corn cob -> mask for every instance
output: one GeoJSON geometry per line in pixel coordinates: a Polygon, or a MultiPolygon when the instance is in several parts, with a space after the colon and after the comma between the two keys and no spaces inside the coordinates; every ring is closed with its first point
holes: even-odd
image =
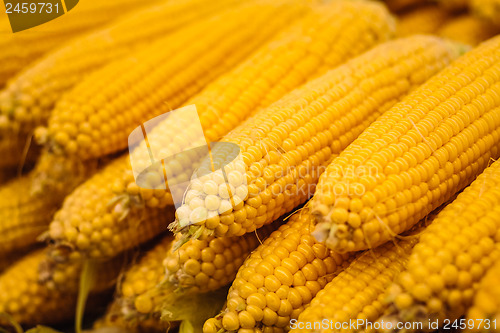
{"type": "Polygon", "coordinates": [[[306,209],[292,216],[288,222],[270,235],[245,261],[243,265],[238,271],[237,275],[229,291],[225,309],[216,317],[206,321],[203,329],[204,333],[219,332],[252,332],[256,330],[277,332],[284,331],[291,319],[296,319],[313,297],[331,280],[348,258],[346,254],[336,254],[328,250],[325,246],[314,241],[310,233],[313,219],[306,209]]]}
{"type": "MultiPolygon", "coordinates": [[[[115,233],[130,226],[130,233],[137,232],[134,217],[126,217],[129,211],[133,211],[136,217],[145,214],[160,214],[158,208],[165,207],[173,203],[171,195],[161,190],[142,190],[139,199],[131,194],[137,194],[139,188],[133,184],[134,180],[129,160],[124,156],[111,167],[106,169],[92,180],[82,185],[74,194],[70,195],[58,216],[51,225],[51,238],[58,243],[71,243],[75,249],[79,248],[76,244],[81,237],[81,244],[86,244],[89,237],[74,235],[75,229],[78,234],[82,226],[89,226],[93,220],[99,220],[106,221],[107,225],[112,226],[116,225],[115,233]],[[146,202],[148,206],[153,208],[144,213],[140,208],[141,202],[146,202]],[[87,197],[88,193],[94,193],[94,198],[90,200],[87,197]],[[71,216],[73,222],[69,223],[67,218],[71,216]]],[[[229,85],[241,86],[241,92],[257,88],[262,80],[258,79],[257,75],[264,75],[270,71],[260,70],[268,65],[269,60],[266,56],[264,61],[260,62],[259,58],[252,57],[246,64],[209,87],[191,101],[197,105],[200,112],[200,118],[204,127],[209,129],[205,132],[210,140],[216,140],[220,132],[217,128],[223,127],[225,131],[229,131],[232,125],[226,124],[226,117],[220,117],[223,121],[213,123],[211,114],[222,115],[230,113],[236,117],[239,112],[251,113],[251,109],[243,97],[224,105],[224,97],[214,98],[214,96],[221,95],[228,96],[225,90],[229,85]],[[241,75],[256,76],[255,83],[247,84],[238,81],[241,75]],[[230,108],[230,105],[243,105],[240,107],[230,108]],[[252,67],[256,66],[257,70],[252,67]]],[[[371,35],[376,35],[375,41],[387,39],[391,29],[391,20],[386,11],[376,6],[362,5],[359,12],[366,10],[368,18],[377,15],[362,32],[371,35]],[[374,30],[381,22],[386,22],[383,29],[374,30]],[[371,8],[373,13],[368,15],[371,8]]],[[[345,37],[340,37],[344,30],[344,23],[334,35],[339,37],[338,47],[334,47],[329,56],[342,55],[341,45],[345,45],[352,35],[347,27],[345,37]]],[[[295,38],[284,32],[284,36],[276,39],[277,44],[292,48],[293,44],[287,40],[295,38]]],[[[151,220],[159,222],[152,228],[157,233],[169,222],[166,218],[161,221],[157,219],[151,220]]],[[[360,51],[371,46],[376,42],[367,42],[365,47],[356,39],[358,45],[351,48],[359,47],[360,51]]],[[[163,143],[165,138],[171,133],[171,129],[163,128],[162,137],[159,142],[163,143]]],[[[262,101],[274,98],[270,94],[262,95],[262,91],[260,95],[262,101]]],[[[290,83],[283,82],[271,81],[275,86],[286,86],[290,83]]],[[[137,228],[147,228],[152,221],[148,221],[137,228]]],[[[273,50],[273,46],[266,46],[262,52],[273,50]]],[[[305,50],[298,45],[297,52],[301,54],[305,50]]],[[[111,256],[115,254],[109,247],[107,255],[111,256]]],[[[100,249],[95,257],[105,255],[100,249]]],[[[281,69],[280,64],[276,64],[272,68],[281,69]]],[[[326,13],[336,12],[335,7],[326,13]]],[[[277,50],[284,52],[281,47],[277,46],[277,50]]],[[[338,8],[349,8],[346,4],[338,8]]],[[[306,24],[312,23],[306,18],[306,24]]],[[[328,60],[332,65],[335,60],[328,60]]],[[[150,141],[157,141],[150,136],[150,141]]],[[[298,31],[304,26],[299,25],[298,31]]],[[[291,57],[296,55],[293,51],[291,57]]],[[[351,17],[346,13],[346,18],[351,17]]],[[[272,54],[279,58],[273,51],[272,54]]],[[[279,74],[284,78],[284,74],[279,74]]]]}
{"type": "Polygon", "coordinates": [[[500,26],[500,1],[496,0],[469,0],[471,9],[472,12],[480,17],[488,20],[492,23],[500,26]]]}
{"type": "MultiPolygon", "coordinates": [[[[192,182],[186,196],[185,203],[177,211],[177,221],[170,226],[178,232],[182,232],[187,238],[199,237],[203,238],[209,235],[224,236],[240,235],[260,227],[292,209],[310,197],[323,168],[365,129],[369,124],[406,94],[446,65],[457,55],[456,46],[430,36],[416,36],[388,43],[377,47],[298,89],[268,108],[261,111],[221,140],[239,145],[244,163],[231,163],[227,166],[235,170],[231,186],[237,187],[246,180],[248,185],[241,190],[236,190],[233,195],[234,209],[230,203],[223,210],[226,228],[197,217],[197,212],[205,212],[205,192],[200,192],[201,178],[192,182]]],[[[207,175],[202,182],[218,184],[207,175]]]]}
{"type": "Polygon", "coordinates": [[[71,319],[74,314],[76,303],[76,292],[72,293],[67,293],[50,290],[38,283],[38,265],[45,256],[44,250],[38,250],[24,257],[0,275],[0,313],[4,312],[9,314],[16,322],[26,325],[53,324],[65,320],[71,319]]]}
{"type": "Polygon", "coordinates": [[[404,37],[415,34],[430,34],[434,33],[446,22],[449,17],[449,13],[437,5],[432,4],[421,7],[418,7],[413,10],[403,14],[399,18],[397,28],[397,35],[400,37],[404,37]]]}
{"type": "Polygon", "coordinates": [[[151,239],[166,229],[167,223],[173,219],[173,209],[160,210],[154,209],[143,211],[129,211],[134,204],[126,199],[113,201],[113,190],[110,184],[117,174],[121,174],[123,165],[126,165],[126,154],[111,163],[80,186],[75,189],[65,200],[62,207],[55,215],[49,227],[49,236],[55,242],[52,256],[59,257],[60,262],[65,259],[76,260],[84,258],[92,258],[96,259],[111,258],[126,250],[151,239]]]}
{"type": "MultiPolygon", "coordinates": [[[[208,2],[204,0],[186,0],[176,1],[170,0],[163,4],[145,9],[133,15],[125,17],[109,26],[79,38],[58,50],[50,53],[12,79],[8,86],[0,94],[0,155],[4,157],[0,162],[0,166],[17,166],[24,157],[34,131],[37,126],[45,125],[54,106],[61,96],[82,80],[88,73],[144,47],[153,41],[197,19],[235,2],[234,0],[220,0],[208,2]]],[[[36,151],[29,151],[36,156],[36,151]]]]}
{"type": "Polygon", "coordinates": [[[500,28],[486,21],[471,15],[461,15],[448,21],[436,32],[439,36],[470,45],[475,46],[484,41],[500,33],[500,28]]]}
{"type": "MultiPolygon", "coordinates": [[[[28,30],[15,33],[8,33],[7,15],[3,17],[1,26],[6,28],[0,30],[5,33],[0,34],[0,50],[2,48],[0,74],[0,89],[4,86],[11,77],[25,68],[46,53],[51,51],[59,47],[70,40],[84,33],[102,26],[129,12],[139,9],[144,6],[146,2],[133,0],[122,0],[109,2],[105,2],[98,0],[83,1],[77,8],[54,20],[28,30]]],[[[156,0],[152,2],[147,2],[153,4],[156,0]]]]}
{"type": "Polygon", "coordinates": [[[161,284],[150,289],[136,297],[134,305],[137,312],[151,315],[162,312],[164,307],[186,298],[186,295],[201,294],[216,291],[233,281],[238,270],[248,256],[259,244],[260,240],[269,237],[274,228],[283,221],[279,219],[274,223],[253,234],[249,234],[242,237],[212,238],[205,240],[191,240],[175,251],[169,248],[163,262],[165,270],[165,275],[161,284]]]}
{"type": "Polygon", "coordinates": [[[66,160],[49,153],[43,153],[39,162],[34,170],[28,174],[12,180],[0,188],[0,257],[24,252],[35,244],[37,237],[46,232],[53,215],[65,197],[73,188],[93,171],[97,166],[92,163],[81,164],[66,160]]]}
{"type": "Polygon", "coordinates": [[[131,131],[142,122],[163,114],[180,105],[214,79],[234,66],[290,22],[298,18],[309,7],[301,5],[301,1],[293,2],[280,1],[276,2],[255,1],[224,12],[212,18],[194,24],[188,28],[156,41],[153,45],[129,57],[111,64],[92,74],[76,87],[57,104],[49,120],[47,143],[54,151],[84,159],[93,158],[119,151],[127,147],[127,139],[131,131]],[[122,94],[123,89],[134,91],[130,96],[122,94]],[[74,118],[75,109],[81,117],[74,118]],[[154,74],[150,73],[151,68],[155,68],[154,74]],[[95,140],[102,135],[105,139],[95,140]]]}
{"type": "Polygon", "coordinates": [[[117,297],[105,317],[109,323],[121,321],[121,326],[138,331],[161,327],[167,328],[174,323],[161,322],[158,313],[141,313],[136,310],[135,305],[136,298],[148,291],[152,289],[164,279],[165,274],[165,270],[162,263],[166,252],[170,250],[173,239],[169,234],[163,238],[135,264],[130,267],[125,273],[121,282],[118,286],[117,293],[117,297]]]}
{"type": "Polygon", "coordinates": [[[407,230],[432,210],[448,200],[458,191],[470,183],[486,166],[490,157],[497,158],[500,152],[498,148],[500,129],[500,81],[496,74],[500,72],[500,38],[495,38],[464,55],[378,119],[330,165],[322,176],[312,202],[312,208],[318,222],[315,232],[316,237],[327,242],[330,248],[340,251],[355,251],[377,246],[391,239],[393,235],[407,230]]]}
{"type": "Polygon", "coordinates": [[[357,332],[363,329],[371,329],[360,323],[355,329],[343,328],[339,325],[351,321],[361,321],[373,323],[381,316],[386,307],[384,300],[386,290],[397,276],[406,266],[407,261],[413,247],[417,241],[418,237],[410,237],[395,243],[387,243],[371,251],[366,251],[352,262],[345,270],[340,273],[320,291],[305,310],[299,316],[297,321],[291,323],[292,332],[357,332]],[[315,329],[309,325],[316,322],[320,323],[328,319],[329,328],[315,329]]]}
{"type": "Polygon", "coordinates": [[[53,203],[58,201],[58,196],[54,197],[50,195],[39,196],[30,194],[32,180],[29,176],[25,176],[4,185],[0,190],[0,213],[2,222],[0,225],[0,250],[1,256],[6,256],[15,251],[22,251],[28,248],[36,242],[36,238],[42,234],[46,229],[51,217],[55,210],[53,203]]]}
{"type": "Polygon", "coordinates": [[[399,277],[390,294],[391,308],[388,317],[398,321],[421,321],[426,331],[429,317],[432,320],[439,319],[440,324],[446,318],[452,321],[462,316],[471,305],[480,280],[500,257],[500,221],[498,217],[500,210],[500,194],[498,190],[500,183],[500,162],[495,162],[488,168],[450,204],[441,211],[421,236],[420,240],[411,253],[407,268],[399,277]]]}
{"type": "MultiPolygon", "coordinates": [[[[333,1],[324,5],[315,7],[312,13],[301,20],[264,46],[244,63],[211,84],[198,95],[191,99],[186,103],[196,105],[207,142],[214,142],[234,128],[253,112],[267,106],[312,77],[319,75],[368,49],[377,43],[389,39],[393,32],[393,21],[388,12],[380,5],[367,2],[353,1],[333,1]],[[362,39],[354,36],[371,36],[362,39]]],[[[178,127],[171,127],[171,121],[161,123],[147,135],[149,143],[162,149],[165,154],[172,156],[189,144],[190,140],[179,134],[178,127]],[[169,151],[168,147],[174,147],[176,151],[169,151]]],[[[151,179],[158,179],[161,183],[153,183],[148,187],[156,189],[153,196],[149,195],[152,190],[139,187],[134,181],[131,169],[128,176],[122,178],[133,180],[120,186],[125,188],[131,196],[139,193],[147,206],[157,207],[159,202],[172,203],[171,190],[166,188],[162,167],[154,170],[158,174],[151,179]]],[[[145,161],[142,155],[146,148],[144,141],[131,155],[131,160],[138,164],[150,164],[149,155],[145,161]]],[[[187,166],[193,166],[198,161],[180,161],[185,169],[179,177],[191,177],[187,166]]],[[[182,133],[192,134],[189,125],[194,126],[190,118],[182,133]]]]}
{"type": "MultiPolygon", "coordinates": [[[[52,284],[40,282],[39,269],[45,265],[48,252],[47,249],[40,249],[30,253],[15,263],[0,275],[0,313],[8,313],[18,324],[27,325],[53,324],[70,319],[74,316],[78,292],[78,286],[79,274],[66,275],[66,281],[61,281],[60,288],[53,288],[52,284]]],[[[96,275],[86,277],[92,280],[91,291],[93,295],[88,305],[101,301],[98,297],[102,291],[109,289],[114,283],[124,258],[117,258],[112,262],[96,264],[96,275]]],[[[72,270],[80,272],[82,267],[81,263],[72,263],[72,270]]],[[[3,323],[0,317],[0,327],[3,323]]]]}
{"type": "Polygon", "coordinates": [[[472,307],[468,310],[467,317],[467,327],[469,332],[500,332],[500,328],[498,324],[500,321],[500,290],[499,286],[500,266],[500,261],[497,261],[494,265],[481,280],[474,298],[472,307]],[[491,320],[496,320],[495,328],[491,322],[488,326],[485,324],[479,325],[486,319],[491,320]],[[473,326],[469,324],[474,323],[473,326]]]}

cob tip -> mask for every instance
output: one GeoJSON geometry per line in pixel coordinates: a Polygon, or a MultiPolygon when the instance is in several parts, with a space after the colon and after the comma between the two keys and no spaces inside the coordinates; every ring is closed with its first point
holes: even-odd
{"type": "Polygon", "coordinates": [[[207,238],[213,234],[213,230],[211,230],[202,226],[193,225],[189,226],[180,226],[179,222],[177,219],[169,225],[168,229],[174,233],[181,233],[182,235],[173,245],[172,250],[175,251],[179,249],[179,248],[190,240],[203,239],[207,238]]]}

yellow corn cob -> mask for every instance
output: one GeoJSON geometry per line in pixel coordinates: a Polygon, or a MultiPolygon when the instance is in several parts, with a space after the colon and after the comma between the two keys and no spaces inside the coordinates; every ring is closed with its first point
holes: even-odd
{"type": "Polygon", "coordinates": [[[421,236],[419,243],[412,251],[407,268],[399,277],[389,296],[392,303],[388,317],[398,321],[421,321],[425,330],[430,329],[427,327],[429,317],[433,322],[437,318],[441,324],[445,318],[452,321],[462,316],[471,305],[480,280],[500,257],[500,222],[498,218],[500,211],[500,162],[495,162],[488,168],[450,204],[441,211],[421,236]]]}
{"type": "Polygon", "coordinates": [[[315,295],[320,290],[329,282],[345,263],[348,256],[331,252],[323,245],[315,242],[310,233],[314,220],[306,209],[292,216],[288,222],[270,235],[245,261],[243,265],[239,270],[229,292],[225,309],[217,317],[207,320],[203,328],[204,333],[227,332],[248,332],[261,331],[283,332],[291,319],[296,319],[315,295]]]}
{"type": "Polygon", "coordinates": [[[229,202],[219,222],[197,219],[197,212],[206,213],[204,183],[209,183],[205,190],[211,190],[213,183],[217,184],[217,179],[210,174],[192,182],[186,196],[185,204],[177,210],[177,221],[170,227],[190,238],[197,237],[242,235],[272,221],[308,199],[313,192],[319,176],[331,159],[337,155],[382,113],[410,91],[446,65],[456,56],[456,46],[430,36],[414,36],[381,45],[296,90],[286,97],[255,115],[222,139],[221,142],[230,142],[240,146],[243,162],[229,163],[228,167],[234,170],[230,184],[236,188],[232,197],[234,208],[229,202]],[[238,188],[246,180],[248,185],[238,188]]]}
{"type": "Polygon", "coordinates": [[[406,266],[407,260],[418,238],[413,235],[406,239],[395,243],[387,243],[371,251],[366,251],[352,262],[345,270],[341,272],[319,292],[306,309],[299,316],[297,321],[291,323],[292,332],[358,332],[363,329],[370,330],[370,326],[364,326],[366,322],[374,323],[382,314],[386,307],[384,300],[386,290],[397,276],[406,266]],[[328,320],[328,328],[319,329],[312,326],[315,322],[324,324],[324,320],[328,320]],[[352,325],[343,328],[340,325],[351,321],[361,321],[354,330],[352,325]]]}
{"type": "Polygon", "coordinates": [[[469,0],[470,2],[471,11],[483,18],[488,20],[492,23],[500,26],[500,0],[469,0]]]}
{"type": "MultiPolygon", "coordinates": [[[[82,184],[74,194],[70,195],[60,213],[60,217],[56,217],[51,227],[51,237],[58,243],[72,243],[73,247],[79,249],[76,244],[78,236],[82,244],[87,243],[88,236],[80,236],[74,234],[75,229],[79,234],[81,226],[89,226],[95,220],[106,221],[107,225],[112,226],[117,225],[116,230],[123,230],[130,227],[130,233],[136,232],[136,228],[148,228],[149,222],[137,226],[133,219],[144,214],[161,214],[156,207],[165,207],[172,204],[172,198],[166,191],[158,190],[143,190],[139,199],[135,195],[139,189],[135,184],[128,156],[120,158],[112,167],[106,169],[92,180],[82,184]],[[147,202],[147,205],[154,208],[148,212],[141,211],[140,202],[147,202]],[[135,215],[123,221],[129,211],[133,211],[135,215]],[[88,193],[93,193],[94,197],[88,200],[88,193]],[[72,222],[67,221],[71,215],[72,222]],[[129,188],[126,184],[133,184],[129,188]]],[[[246,83],[238,81],[241,75],[250,77],[264,74],[267,71],[259,69],[268,66],[270,59],[266,57],[260,58],[253,57],[249,62],[209,87],[191,101],[197,105],[203,126],[207,129],[206,133],[209,140],[216,140],[220,132],[217,128],[222,128],[228,132],[233,126],[230,120],[225,117],[218,117],[223,121],[213,122],[211,114],[222,115],[233,114],[236,118],[239,112],[251,113],[252,107],[248,107],[243,96],[228,104],[220,105],[225,102],[225,97],[229,95],[226,90],[229,85],[241,86],[241,91],[245,91],[259,87],[259,80],[255,79],[255,83],[246,83]],[[257,70],[251,67],[255,65],[257,70]],[[217,99],[213,97],[219,95],[217,99]],[[234,109],[229,106],[234,105],[234,109]]],[[[360,11],[367,12],[367,17],[371,17],[368,13],[372,10],[372,15],[379,15],[362,31],[369,35],[373,34],[377,36],[376,40],[385,39],[391,30],[391,19],[381,7],[360,4],[360,11]],[[385,25],[383,29],[374,29],[381,24],[385,25]]],[[[342,53],[340,46],[345,44],[353,37],[349,29],[342,29],[348,24],[341,20],[342,24],[335,36],[346,31],[346,35],[339,40],[339,45],[328,54],[332,57],[342,53]]],[[[295,47],[287,40],[295,38],[284,33],[286,40],[277,39],[277,44],[288,46],[299,53],[305,50],[299,46],[295,47]]],[[[151,221],[159,222],[153,228],[157,234],[169,222],[166,218],[162,221],[155,219],[151,221]]],[[[376,42],[368,42],[363,47],[356,38],[357,44],[351,48],[359,47],[360,51],[372,45],[376,42]]],[[[162,127],[165,131],[160,141],[162,144],[172,130],[162,127]]],[[[272,100],[271,94],[260,92],[261,100],[272,100]]],[[[336,12],[340,8],[350,8],[348,4],[333,8],[327,12],[336,12]]],[[[271,81],[274,86],[286,86],[290,83],[271,81]]],[[[258,54],[267,50],[273,50],[273,46],[267,46],[258,54]]],[[[280,64],[274,64],[272,68],[280,69],[280,64]]],[[[110,257],[116,253],[108,249],[110,257]]],[[[153,131],[152,136],[163,131],[153,131]]],[[[278,45],[276,49],[286,53],[278,45]]],[[[104,255],[100,250],[96,257],[104,255]]],[[[296,56],[293,51],[289,57],[296,56]]],[[[149,141],[156,141],[151,136],[149,141]]],[[[347,20],[352,16],[346,14],[347,20]]],[[[304,22],[311,23],[307,18],[304,22]]],[[[280,74],[283,79],[286,74],[280,74]]],[[[294,71],[289,73],[299,73],[294,71]]]]}
{"type": "Polygon", "coordinates": [[[2,65],[0,68],[0,88],[2,88],[11,77],[25,68],[31,63],[44,54],[58,48],[63,44],[72,39],[86,32],[100,27],[129,12],[137,10],[149,3],[153,4],[156,0],[152,2],[148,2],[133,0],[122,0],[105,2],[98,0],[87,0],[81,2],[77,7],[64,15],[54,20],[28,30],[18,32],[14,34],[10,30],[7,16],[2,16],[1,31],[0,37],[1,61],[2,65]]]}
{"type": "Polygon", "coordinates": [[[500,320],[500,285],[499,281],[500,273],[500,261],[497,261],[492,268],[489,269],[487,273],[481,281],[478,287],[472,306],[468,311],[467,316],[467,327],[469,332],[500,332],[500,328],[499,324],[500,320]],[[484,321],[486,320],[491,320],[488,326],[484,321]],[[496,320],[495,327],[491,321],[496,320]]]}
{"type": "Polygon", "coordinates": [[[439,36],[470,45],[475,46],[484,41],[500,33],[500,28],[486,21],[471,15],[461,15],[448,21],[436,32],[439,36]]]}
{"type": "Polygon", "coordinates": [[[53,255],[61,258],[57,260],[69,259],[74,260],[87,257],[96,259],[111,258],[124,251],[151,239],[166,229],[168,222],[173,220],[174,213],[172,209],[152,209],[138,212],[134,211],[128,212],[134,203],[125,200],[119,201],[113,201],[113,190],[110,184],[117,174],[123,173],[122,168],[127,157],[126,155],[114,161],[74,190],[65,200],[62,207],[54,216],[49,228],[49,235],[55,244],[53,255]],[[97,216],[94,212],[100,212],[97,216]]]}
{"type": "Polygon", "coordinates": [[[397,35],[400,37],[404,37],[415,34],[431,34],[436,32],[442,24],[443,25],[449,17],[449,13],[437,5],[429,4],[429,5],[418,7],[411,11],[405,13],[400,16],[399,17],[397,28],[397,35]]]}
{"type": "MultiPolygon", "coordinates": [[[[47,55],[12,79],[8,86],[0,94],[0,155],[4,157],[0,162],[0,166],[17,166],[25,156],[34,130],[38,126],[45,125],[54,106],[61,96],[69,90],[91,72],[115,60],[125,56],[148,45],[153,41],[197,19],[235,2],[234,0],[218,0],[214,1],[196,0],[183,0],[179,1],[169,0],[163,4],[145,9],[117,21],[109,26],[86,35],[47,55]]],[[[94,0],[97,4],[103,1],[94,0]]],[[[31,152],[36,156],[36,151],[31,152]]]]}
{"type": "Polygon", "coordinates": [[[127,140],[130,132],[143,122],[176,108],[218,76],[231,68],[289,23],[300,16],[308,7],[301,5],[301,1],[295,2],[277,1],[256,1],[226,11],[212,18],[202,21],[169,36],[158,40],[151,46],[129,57],[111,64],[92,74],[76,87],[57,104],[49,120],[47,144],[56,151],[83,159],[98,157],[127,148],[127,140]],[[123,89],[132,91],[129,95],[123,93],[123,89]],[[150,69],[155,68],[154,74],[150,69]],[[76,111],[78,116],[74,117],[76,111]]]}
{"type": "MultiPolygon", "coordinates": [[[[199,94],[185,103],[196,105],[207,142],[214,142],[234,128],[252,113],[259,109],[267,106],[309,79],[323,73],[370,48],[377,43],[389,39],[393,32],[393,20],[383,6],[375,3],[355,1],[333,1],[320,6],[315,6],[313,12],[285,31],[263,47],[246,61],[211,84],[199,94]],[[371,36],[366,38],[354,36],[371,36]]],[[[177,128],[172,127],[169,122],[162,122],[147,135],[149,143],[161,147],[165,155],[174,155],[191,142],[182,135],[179,135],[177,128]],[[168,150],[172,145],[176,151],[168,150]],[[175,137],[175,144],[171,143],[175,137]]],[[[157,188],[154,192],[154,196],[148,195],[151,190],[140,188],[134,183],[131,170],[124,181],[131,178],[132,182],[121,185],[132,195],[139,193],[147,206],[157,207],[159,202],[172,203],[172,198],[169,189],[162,191],[158,188],[165,187],[162,167],[154,171],[160,175],[154,178],[161,180],[161,184],[150,183],[150,188],[157,188]]],[[[143,155],[146,143],[142,143],[131,155],[131,159],[138,164],[150,163],[148,155],[148,161],[143,161],[143,155]]],[[[196,160],[182,161],[183,166],[193,166],[196,160]]],[[[185,173],[180,176],[191,177],[190,169],[186,167],[185,173]]],[[[182,133],[191,133],[185,129],[182,133]]]]}
{"type": "Polygon", "coordinates": [[[249,234],[242,237],[212,238],[205,240],[191,240],[175,251],[169,248],[163,262],[166,273],[161,284],[152,288],[137,296],[134,303],[135,309],[140,313],[152,315],[156,313],[161,313],[165,305],[176,304],[177,300],[186,298],[186,295],[199,294],[215,291],[223,287],[233,281],[238,270],[248,256],[259,244],[261,239],[267,238],[271,233],[282,221],[278,219],[275,223],[260,230],[254,234],[249,234]]]}
{"type": "MultiPolygon", "coordinates": [[[[38,283],[38,265],[45,256],[44,250],[38,250],[24,257],[0,275],[0,313],[5,312],[10,315],[18,323],[27,325],[52,324],[65,320],[71,319],[75,312],[76,300],[76,292],[70,293],[52,291],[43,286],[38,283]]],[[[0,326],[2,322],[0,318],[0,326]]]]}
{"type": "Polygon", "coordinates": [[[0,257],[24,252],[35,244],[37,237],[46,232],[53,215],[56,211],[66,195],[79,183],[97,168],[96,163],[78,163],[64,159],[49,153],[43,153],[35,169],[28,174],[12,180],[0,187],[0,257]]]}
{"type": "Polygon", "coordinates": [[[385,0],[385,2],[388,8],[393,12],[399,12],[407,10],[412,8],[413,7],[425,4],[429,2],[431,2],[427,0],[385,0]]]}
{"type": "Polygon", "coordinates": [[[454,194],[472,181],[486,166],[490,157],[497,158],[500,152],[498,145],[500,138],[500,76],[500,38],[495,38],[464,55],[378,119],[329,166],[321,178],[311,205],[319,223],[315,232],[318,239],[325,240],[330,248],[342,251],[355,251],[377,246],[391,239],[394,235],[407,230],[433,209],[450,199],[454,194]]]}
{"type": "MultiPolygon", "coordinates": [[[[45,248],[32,252],[19,260],[0,275],[0,313],[8,313],[18,324],[27,325],[52,324],[71,319],[75,313],[78,290],[79,274],[69,274],[65,276],[65,280],[61,282],[57,289],[49,283],[44,283],[40,281],[39,269],[45,267],[48,252],[45,248]]],[[[93,280],[91,289],[94,299],[90,299],[89,305],[100,299],[94,297],[113,286],[122,266],[123,258],[116,258],[112,262],[96,264],[96,275],[86,277],[93,280]]],[[[67,267],[68,271],[81,271],[82,266],[80,262],[71,264],[73,268],[67,267]]],[[[0,327],[3,323],[0,317],[0,327]]]]}
{"type": "Polygon", "coordinates": [[[25,250],[35,243],[37,237],[41,235],[47,228],[55,209],[53,203],[61,199],[57,196],[47,195],[35,195],[31,194],[32,179],[28,176],[24,176],[8,183],[0,188],[0,218],[2,222],[0,225],[0,250],[1,256],[7,256],[12,252],[25,250]]]}

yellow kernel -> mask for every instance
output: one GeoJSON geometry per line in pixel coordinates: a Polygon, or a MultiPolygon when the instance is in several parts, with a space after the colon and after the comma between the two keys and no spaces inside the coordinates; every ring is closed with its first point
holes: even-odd
{"type": "Polygon", "coordinates": [[[442,301],[436,298],[433,298],[428,301],[427,302],[427,307],[430,313],[438,313],[442,311],[442,301]]]}
{"type": "Polygon", "coordinates": [[[215,195],[207,195],[205,199],[205,207],[209,210],[218,210],[219,206],[221,201],[219,197],[215,195]]]}
{"type": "Polygon", "coordinates": [[[231,171],[228,175],[228,180],[230,184],[236,188],[242,184],[244,179],[243,174],[238,171],[234,170],[236,171],[231,171]]]}
{"type": "Polygon", "coordinates": [[[267,289],[273,292],[277,290],[278,290],[281,285],[281,283],[277,277],[273,275],[269,275],[265,277],[265,281],[264,284],[267,289]]]}
{"type": "Polygon", "coordinates": [[[267,326],[271,326],[273,325],[277,322],[278,318],[278,316],[276,312],[267,307],[263,310],[263,316],[262,323],[267,326]]]}
{"type": "MultiPolygon", "coordinates": [[[[261,321],[263,317],[263,312],[262,308],[258,307],[254,305],[249,305],[249,303],[246,307],[246,311],[251,314],[251,315],[255,320],[256,321],[261,321]]],[[[265,308],[265,305],[264,306],[265,308]]]]}
{"type": "Polygon", "coordinates": [[[233,209],[233,207],[230,201],[228,200],[221,200],[219,207],[219,213],[221,214],[225,214],[230,213],[233,209]]]}
{"type": "Polygon", "coordinates": [[[412,293],[417,300],[422,301],[426,301],[431,295],[431,291],[429,287],[425,284],[423,283],[419,283],[421,284],[418,284],[413,288],[412,293]]]}
{"type": "Polygon", "coordinates": [[[293,277],[291,273],[285,268],[281,266],[275,269],[274,272],[275,277],[277,278],[282,285],[291,286],[293,282],[293,277]]]}
{"type": "Polygon", "coordinates": [[[247,304],[256,306],[257,307],[261,309],[264,309],[266,306],[266,298],[263,294],[257,293],[255,293],[247,297],[247,304]]]}
{"type": "Polygon", "coordinates": [[[222,324],[224,329],[230,331],[238,330],[240,327],[239,319],[238,315],[235,311],[231,311],[223,315],[222,322],[222,324]]]}
{"type": "Polygon", "coordinates": [[[247,282],[239,288],[239,293],[241,297],[246,298],[253,294],[257,293],[257,287],[252,284],[247,282]]]}
{"type": "Polygon", "coordinates": [[[200,206],[192,210],[189,218],[191,222],[196,223],[200,222],[204,222],[207,218],[208,213],[206,208],[201,206],[200,206]]]}
{"type": "Polygon", "coordinates": [[[201,266],[199,262],[197,260],[193,259],[188,259],[184,264],[183,268],[185,272],[186,273],[190,275],[194,276],[200,272],[201,270],[201,266]]]}
{"type": "Polygon", "coordinates": [[[151,298],[146,295],[140,295],[135,299],[134,304],[134,305],[138,312],[146,314],[152,312],[153,308],[153,303],[151,299],[151,298]]]}
{"type": "Polygon", "coordinates": [[[278,315],[281,316],[288,316],[292,313],[293,309],[292,306],[289,301],[285,300],[281,300],[280,303],[280,307],[278,311],[278,315]]]}
{"type": "Polygon", "coordinates": [[[246,311],[242,311],[238,314],[240,325],[243,328],[251,328],[255,327],[256,322],[255,319],[250,312],[246,311]]]}
{"type": "Polygon", "coordinates": [[[347,223],[353,228],[359,228],[361,225],[361,219],[359,215],[354,213],[349,213],[348,216],[347,223]]]}
{"type": "Polygon", "coordinates": [[[235,187],[230,184],[224,184],[226,183],[219,185],[218,190],[218,194],[221,198],[226,199],[228,199],[232,197],[235,193],[235,187]]]}
{"type": "Polygon", "coordinates": [[[82,234],[78,234],[76,243],[79,249],[84,250],[88,249],[90,246],[90,241],[86,236],[82,234]]]}
{"type": "Polygon", "coordinates": [[[215,181],[211,180],[207,181],[203,184],[203,191],[208,195],[217,195],[219,190],[218,185],[215,181]]]}
{"type": "Polygon", "coordinates": [[[249,277],[248,281],[257,288],[264,286],[264,276],[260,274],[256,273],[254,273],[249,277]]]}
{"type": "Polygon", "coordinates": [[[353,198],[350,202],[349,206],[349,210],[354,213],[358,213],[362,210],[363,206],[363,202],[358,198],[353,198]]]}
{"type": "Polygon", "coordinates": [[[446,285],[454,285],[456,282],[458,278],[458,271],[456,267],[452,265],[448,265],[446,266],[445,266],[441,273],[441,275],[446,285]]]}
{"type": "Polygon", "coordinates": [[[278,308],[279,310],[281,300],[280,299],[274,292],[268,292],[265,297],[266,297],[266,303],[267,307],[274,311],[278,311],[278,308]]]}

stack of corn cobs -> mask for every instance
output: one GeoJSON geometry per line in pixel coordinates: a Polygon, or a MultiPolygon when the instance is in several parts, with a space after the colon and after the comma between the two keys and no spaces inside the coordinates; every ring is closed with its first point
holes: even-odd
{"type": "Polygon", "coordinates": [[[388,0],[384,2],[365,0],[157,0],[148,2],[136,0],[86,0],[63,17],[25,32],[0,34],[0,332],[20,331],[38,326],[34,331],[151,332],[255,333],[302,332],[416,332],[445,331],[500,332],[500,162],[495,162],[500,156],[500,35],[500,0],[388,0]],[[147,135],[141,140],[131,140],[136,130],[147,135]]]}

